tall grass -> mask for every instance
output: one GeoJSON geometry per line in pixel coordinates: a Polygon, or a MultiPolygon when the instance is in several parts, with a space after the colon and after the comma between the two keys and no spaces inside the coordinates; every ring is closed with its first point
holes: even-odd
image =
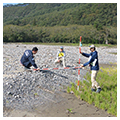
{"type": "Polygon", "coordinates": [[[113,115],[117,116],[117,68],[115,65],[114,67],[104,68],[101,67],[101,69],[98,73],[96,81],[98,82],[102,89],[103,90],[99,93],[93,92],[91,90],[91,80],[90,75],[88,72],[85,77],[89,82],[84,81],[80,83],[79,91],[76,90],[76,85],[72,83],[72,87],[70,88],[69,86],[69,90],[66,92],[73,91],[76,96],[79,97],[80,97],[80,99],[85,101],[89,103],[90,104],[92,104],[99,108],[104,110],[113,115]]]}

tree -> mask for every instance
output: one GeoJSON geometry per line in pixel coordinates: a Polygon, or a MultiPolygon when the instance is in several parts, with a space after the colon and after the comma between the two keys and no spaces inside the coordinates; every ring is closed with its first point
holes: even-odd
{"type": "Polygon", "coordinates": [[[34,18],[33,22],[33,26],[36,26],[36,19],[34,18]]]}

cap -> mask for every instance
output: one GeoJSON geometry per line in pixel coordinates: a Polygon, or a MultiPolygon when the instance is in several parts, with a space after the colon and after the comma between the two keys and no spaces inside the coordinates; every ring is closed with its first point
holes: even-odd
{"type": "Polygon", "coordinates": [[[60,49],[63,49],[63,46],[61,46],[60,49]]]}
{"type": "Polygon", "coordinates": [[[91,45],[90,47],[89,45],[90,49],[92,48],[95,48],[95,45],[91,45]]]}

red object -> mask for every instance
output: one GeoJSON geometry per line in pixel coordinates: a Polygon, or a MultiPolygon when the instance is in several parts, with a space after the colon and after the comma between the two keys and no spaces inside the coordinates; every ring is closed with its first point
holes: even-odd
{"type": "Polygon", "coordinates": [[[79,79],[78,81],[78,87],[79,85],[79,79]]]}
{"type": "Polygon", "coordinates": [[[64,69],[69,69],[69,67],[65,67],[64,69]]]}
{"type": "MultiPolygon", "coordinates": [[[[58,70],[61,69],[60,70],[62,69],[60,68],[59,68],[43,68],[39,70],[58,70]]],[[[72,68],[75,69],[79,69],[81,67],[64,67],[66,68],[62,68],[63,69],[68,69],[72,68]]],[[[37,71],[37,69],[32,69],[35,71],[37,71]]]]}
{"type": "Polygon", "coordinates": [[[37,71],[37,69],[32,69],[35,71],[37,71]]]}
{"type": "Polygon", "coordinates": [[[79,53],[81,53],[81,47],[79,47],[79,53]]]}
{"type": "Polygon", "coordinates": [[[53,68],[55,70],[60,68],[53,68]]]}
{"type": "MultiPolygon", "coordinates": [[[[77,89],[79,92],[79,87],[80,75],[80,69],[78,69],[78,82],[77,89]]],[[[82,36],[80,36],[80,44],[79,49],[79,53],[81,53],[81,46],[82,36]]],[[[80,55],[79,57],[79,65],[80,63],[80,55]]]]}
{"type": "Polygon", "coordinates": [[[80,63],[80,58],[79,60],[79,65],[80,63]]]}
{"type": "Polygon", "coordinates": [[[81,68],[79,67],[75,67],[75,69],[81,68]]]}
{"type": "Polygon", "coordinates": [[[80,75],[80,69],[78,69],[78,75],[80,75]]]}
{"type": "Polygon", "coordinates": [[[82,40],[82,36],[80,36],[80,43],[82,40]]]}
{"type": "Polygon", "coordinates": [[[48,70],[48,68],[43,68],[43,70],[48,70]]]}

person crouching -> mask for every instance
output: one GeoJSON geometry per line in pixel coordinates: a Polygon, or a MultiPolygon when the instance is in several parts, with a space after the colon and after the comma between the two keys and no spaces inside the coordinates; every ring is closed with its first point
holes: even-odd
{"type": "Polygon", "coordinates": [[[57,54],[57,59],[55,60],[55,64],[58,63],[62,64],[60,63],[62,63],[64,68],[65,66],[65,55],[66,57],[65,50],[64,52],[62,45],[60,48],[60,52],[59,50],[57,54]]]}
{"type": "Polygon", "coordinates": [[[36,47],[35,47],[31,50],[26,50],[22,56],[20,61],[23,66],[24,66],[24,70],[30,70],[30,68],[32,65],[35,69],[36,67],[36,70],[40,70],[35,63],[34,57],[33,54],[36,54],[38,52],[38,48],[36,47]]]}

